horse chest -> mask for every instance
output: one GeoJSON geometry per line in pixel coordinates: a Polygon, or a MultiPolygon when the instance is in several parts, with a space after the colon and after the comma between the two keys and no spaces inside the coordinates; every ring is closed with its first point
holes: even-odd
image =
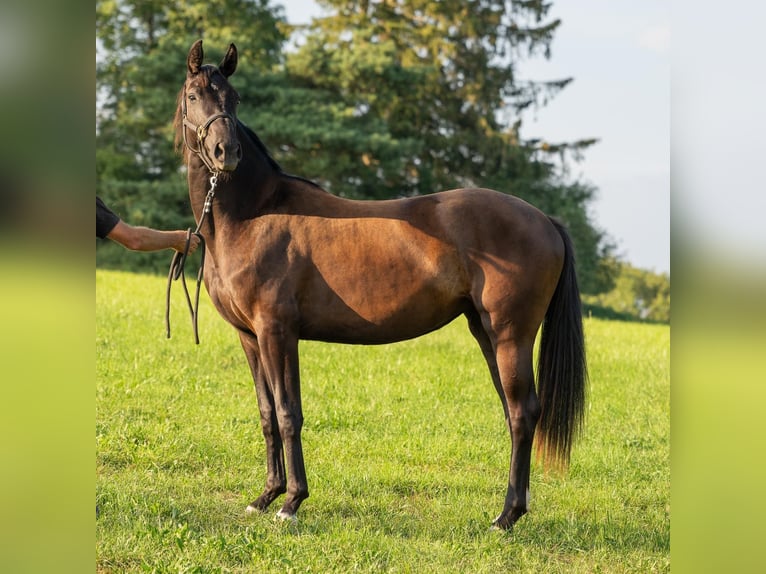
{"type": "Polygon", "coordinates": [[[237,268],[227,269],[216,268],[206,279],[209,295],[219,313],[227,322],[240,329],[255,332],[254,323],[257,316],[264,313],[269,314],[286,301],[294,299],[290,295],[289,282],[279,278],[284,277],[282,273],[274,273],[264,277],[259,273],[255,262],[237,268]]]}
{"type": "Polygon", "coordinates": [[[248,300],[239,293],[237,289],[233,288],[231,282],[223,280],[217,272],[215,272],[206,277],[206,285],[210,298],[218,312],[225,320],[237,328],[245,330],[252,331],[251,309],[253,305],[248,305],[248,300]]]}

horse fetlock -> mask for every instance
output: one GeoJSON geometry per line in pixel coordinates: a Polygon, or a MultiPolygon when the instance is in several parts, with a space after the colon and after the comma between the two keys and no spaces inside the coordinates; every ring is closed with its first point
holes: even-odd
{"type": "Polygon", "coordinates": [[[274,500],[286,492],[286,487],[282,484],[274,486],[268,486],[260,496],[254,501],[249,504],[246,511],[249,514],[257,512],[265,512],[274,500]]]}
{"type": "Polygon", "coordinates": [[[280,512],[290,515],[295,515],[303,501],[309,497],[308,489],[304,487],[289,493],[287,498],[284,503],[280,512]]]}
{"type": "Polygon", "coordinates": [[[504,510],[492,523],[492,529],[499,529],[509,531],[511,531],[516,522],[525,514],[527,513],[527,509],[525,505],[524,507],[515,507],[508,510],[504,510]]]}

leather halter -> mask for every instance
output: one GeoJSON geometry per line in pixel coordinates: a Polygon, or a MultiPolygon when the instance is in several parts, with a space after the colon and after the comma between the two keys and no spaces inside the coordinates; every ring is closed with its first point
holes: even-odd
{"type": "Polygon", "coordinates": [[[234,116],[228,113],[220,112],[213,114],[206,119],[204,123],[200,125],[196,125],[187,119],[186,96],[185,90],[182,100],[183,141],[186,147],[192,152],[198,155],[210,172],[214,174],[218,174],[219,170],[215,168],[204,143],[205,138],[208,134],[208,129],[213,122],[218,119],[228,119],[236,126],[236,120],[234,116]],[[196,133],[198,149],[194,149],[189,143],[187,136],[187,127],[196,133]]]}

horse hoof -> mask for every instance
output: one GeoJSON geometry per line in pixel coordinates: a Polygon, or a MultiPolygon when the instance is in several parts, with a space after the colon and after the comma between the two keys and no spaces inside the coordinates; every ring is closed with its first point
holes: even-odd
{"type": "Polygon", "coordinates": [[[491,531],[495,532],[508,533],[512,531],[514,525],[513,523],[507,524],[507,520],[502,520],[502,513],[493,521],[489,529],[491,531]]]}
{"type": "Polygon", "coordinates": [[[274,520],[276,521],[287,522],[294,524],[296,524],[298,520],[296,514],[290,514],[282,510],[276,513],[274,520]]]}
{"type": "Polygon", "coordinates": [[[251,504],[246,507],[245,512],[248,515],[256,514],[261,513],[261,510],[251,504]]]}

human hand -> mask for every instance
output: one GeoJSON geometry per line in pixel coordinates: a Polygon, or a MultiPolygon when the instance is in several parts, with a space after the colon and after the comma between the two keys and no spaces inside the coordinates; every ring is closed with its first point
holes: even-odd
{"type": "Polygon", "coordinates": [[[200,236],[194,233],[191,233],[189,244],[189,249],[188,253],[191,254],[196,250],[200,243],[200,236]]]}
{"type": "Polygon", "coordinates": [[[198,248],[200,241],[200,237],[196,234],[185,231],[175,231],[176,239],[172,247],[177,251],[183,253],[186,248],[187,236],[189,241],[188,255],[192,254],[198,248]]]}

